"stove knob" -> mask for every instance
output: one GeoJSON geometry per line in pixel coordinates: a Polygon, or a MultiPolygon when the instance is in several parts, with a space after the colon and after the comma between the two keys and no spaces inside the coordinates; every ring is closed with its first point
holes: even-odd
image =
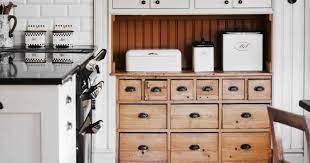
{"type": "Polygon", "coordinates": [[[4,109],[3,105],[0,101],[0,110],[4,109]]]}

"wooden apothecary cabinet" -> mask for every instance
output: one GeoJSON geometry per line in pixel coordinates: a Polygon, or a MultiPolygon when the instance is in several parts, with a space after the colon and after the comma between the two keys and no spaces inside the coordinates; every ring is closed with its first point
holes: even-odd
{"type": "Polygon", "coordinates": [[[271,22],[270,15],[242,15],[220,16],[211,16],[115,16],[112,25],[112,41],[113,45],[112,50],[113,57],[112,66],[113,73],[117,78],[117,125],[118,161],[122,163],[133,162],[160,162],[164,163],[217,162],[269,162],[271,157],[270,130],[266,105],[271,105],[272,97],[271,44],[271,22]],[[264,35],[264,72],[222,72],[220,33],[226,31],[261,31],[264,35]],[[125,54],[128,49],[176,48],[181,50],[183,55],[183,72],[169,73],[129,73],[125,72],[125,54]],[[216,72],[196,73],[191,72],[192,63],[191,42],[202,37],[211,40],[215,43],[215,66],[216,72]]]}

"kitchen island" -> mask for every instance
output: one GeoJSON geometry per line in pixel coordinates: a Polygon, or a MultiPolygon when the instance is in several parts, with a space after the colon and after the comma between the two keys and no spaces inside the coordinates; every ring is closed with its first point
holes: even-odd
{"type": "Polygon", "coordinates": [[[24,63],[24,53],[17,54],[6,54],[1,55],[3,62],[6,59],[10,62],[0,64],[0,154],[1,152],[0,162],[13,163],[19,162],[28,163],[76,163],[76,91],[77,87],[76,80],[76,74],[87,62],[93,58],[91,53],[70,54],[73,62],[69,64],[51,63],[52,53],[46,53],[46,63],[24,63]],[[5,55],[9,58],[4,58],[5,55]]]}

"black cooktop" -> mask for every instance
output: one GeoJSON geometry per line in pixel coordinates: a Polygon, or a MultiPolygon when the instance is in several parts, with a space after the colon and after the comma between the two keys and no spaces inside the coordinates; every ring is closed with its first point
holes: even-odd
{"type": "MultiPolygon", "coordinates": [[[[85,64],[92,58],[94,49],[90,48],[91,49],[84,49],[84,51],[79,53],[71,53],[62,51],[58,53],[68,53],[73,61],[73,63],[52,63],[52,58],[53,52],[52,54],[50,50],[46,55],[47,59],[45,63],[25,63],[25,53],[20,53],[12,52],[8,53],[2,48],[0,51],[0,58],[6,57],[10,57],[14,60],[11,63],[5,62],[4,63],[0,61],[0,84],[3,85],[52,85],[63,84],[69,77],[75,73],[85,64]]],[[[40,53],[47,51],[34,51],[40,53]]],[[[18,52],[22,52],[22,49],[19,49],[18,52]]],[[[75,51],[72,48],[71,51],[75,51]]]]}

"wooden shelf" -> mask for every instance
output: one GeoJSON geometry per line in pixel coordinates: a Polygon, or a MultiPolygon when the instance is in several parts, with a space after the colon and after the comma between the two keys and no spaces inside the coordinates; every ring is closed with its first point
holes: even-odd
{"type": "Polygon", "coordinates": [[[129,72],[119,71],[110,75],[114,75],[118,77],[151,77],[149,76],[156,77],[166,77],[164,78],[171,77],[211,77],[209,78],[216,77],[239,77],[241,78],[247,76],[245,77],[258,76],[270,76],[271,79],[272,74],[271,72],[259,71],[236,72],[225,72],[221,71],[209,72],[196,73],[192,71],[172,72],[129,72]]]}
{"type": "Polygon", "coordinates": [[[273,101],[271,100],[208,100],[199,100],[195,101],[117,101],[117,103],[122,104],[158,104],[240,104],[244,103],[249,104],[269,104],[273,101]]]}
{"type": "Polygon", "coordinates": [[[166,132],[173,133],[179,133],[177,132],[184,133],[196,133],[194,132],[201,133],[213,133],[217,132],[228,133],[247,133],[264,132],[268,132],[271,130],[268,128],[266,129],[118,129],[117,131],[120,133],[168,133],[166,132]]]}

